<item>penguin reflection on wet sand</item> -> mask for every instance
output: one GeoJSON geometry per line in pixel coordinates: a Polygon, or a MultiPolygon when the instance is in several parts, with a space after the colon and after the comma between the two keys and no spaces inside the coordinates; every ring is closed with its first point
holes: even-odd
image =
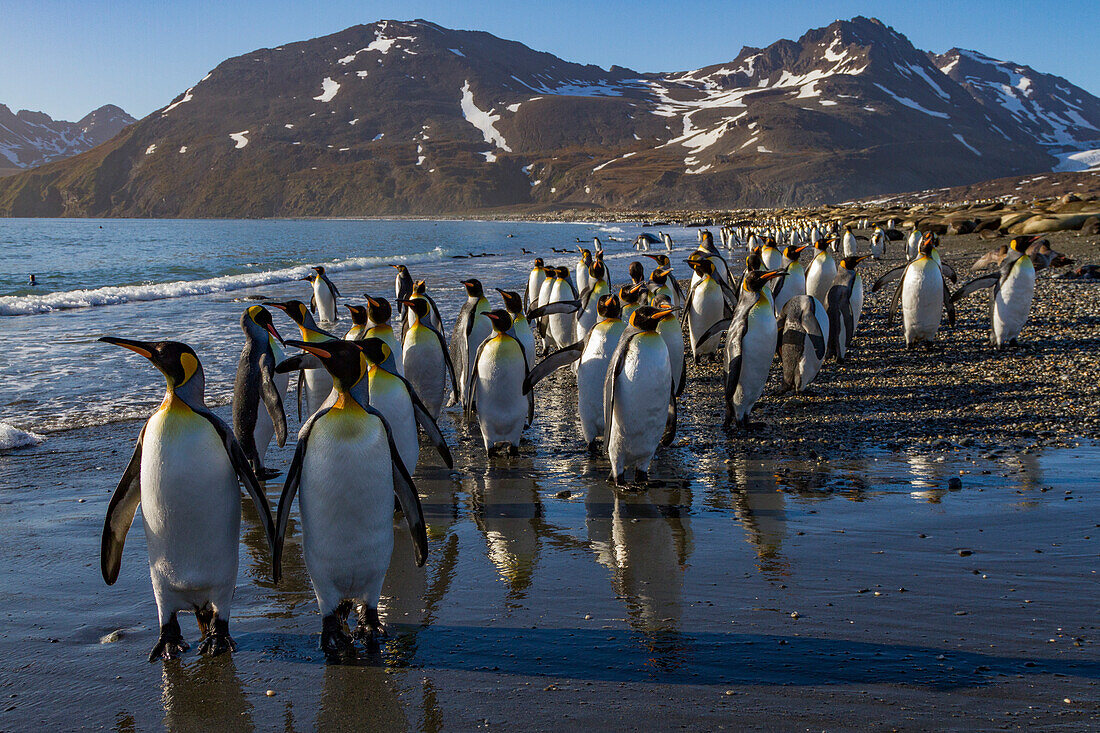
{"type": "Polygon", "coordinates": [[[428,551],[425,523],[419,497],[401,457],[388,424],[378,411],[354,398],[352,390],[368,377],[369,360],[357,343],[340,341],[317,344],[287,341],[318,358],[333,378],[335,399],[311,417],[299,433],[297,447],[279,503],[275,550],[278,565],[295,494],[299,494],[303,553],[322,616],[321,648],[331,661],[352,661],[358,655],[353,641],[365,641],[368,650],[376,650],[384,630],[378,615],[379,598],[393,547],[393,495],[397,498],[413,538],[416,563],[423,566],[428,551]],[[352,633],[345,620],[354,607],[359,622],[352,633]]]}
{"type": "Polygon", "coordinates": [[[205,378],[201,364],[191,346],[174,341],[148,342],[104,336],[101,341],[123,347],[144,356],[165,375],[167,386],[164,401],[143,427],[132,457],[110,501],[102,535],[101,571],[108,586],[117,581],[126,536],[140,503],[161,632],[148,660],[171,659],[188,650],[176,616],[181,611],[195,611],[202,637],[199,652],[214,655],[237,648],[229,633],[229,620],[237,578],[241,519],[239,479],[254,502],[272,551],[274,580],[279,576],[278,554],[269,504],[241,448],[228,427],[204,405],[205,378]]]}
{"type": "Polygon", "coordinates": [[[271,437],[275,436],[280,448],[285,444],[287,429],[283,403],[289,382],[289,374],[276,374],[274,367],[283,360],[282,338],[275,328],[269,311],[257,304],[248,308],[241,318],[241,327],[247,337],[239,359],[235,380],[232,406],[234,434],[258,479],[264,480],[278,476],[281,472],[264,468],[263,462],[271,437]]]}

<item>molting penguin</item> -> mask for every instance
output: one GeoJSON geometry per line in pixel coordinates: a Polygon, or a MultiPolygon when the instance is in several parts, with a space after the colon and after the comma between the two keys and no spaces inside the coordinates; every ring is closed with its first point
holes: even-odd
{"type": "Polygon", "coordinates": [[[870,253],[875,260],[878,260],[885,256],[887,236],[880,226],[875,225],[870,243],[870,253]]]}
{"type": "Polygon", "coordinates": [[[269,311],[257,304],[248,308],[241,318],[241,327],[247,337],[239,359],[235,380],[232,407],[233,432],[256,476],[262,481],[277,476],[281,472],[266,469],[262,463],[271,438],[274,434],[280,447],[285,444],[287,429],[283,404],[289,381],[289,374],[276,374],[274,367],[283,360],[282,338],[275,328],[269,311]],[[261,401],[265,409],[260,409],[261,401]]]}
{"type": "Polygon", "coordinates": [[[1000,265],[999,272],[976,278],[964,284],[953,296],[952,301],[957,301],[978,290],[992,286],[991,305],[991,344],[998,348],[1008,345],[1017,345],[1019,335],[1029,315],[1034,295],[1036,277],[1035,266],[1026,251],[1031,240],[1025,237],[1017,237],[1011,241],[1008,252],[1000,265]]]}
{"type": "Polygon", "coordinates": [[[610,481],[622,485],[627,468],[635,468],[635,483],[644,484],[648,479],[649,465],[674,412],[674,398],[668,348],[656,329],[661,320],[676,317],[673,310],[642,306],[631,315],[629,323],[609,361],[603,393],[606,445],[611,467],[610,481]]]}
{"type": "Polygon", "coordinates": [[[783,391],[805,392],[818,373],[825,356],[829,330],[829,321],[823,305],[811,296],[803,294],[792,297],[786,301],[777,319],[778,343],[778,352],[782,363],[783,391]]]}
{"type": "Polygon", "coordinates": [[[485,314],[494,331],[479,347],[472,361],[473,366],[467,379],[464,407],[468,416],[476,404],[485,449],[490,455],[505,443],[512,455],[517,455],[524,424],[532,419],[530,407],[533,403],[524,397],[524,384],[529,372],[529,365],[522,346],[512,334],[512,317],[504,310],[495,310],[485,314]]]}
{"type": "Polygon", "coordinates": [[[820,238],[814,241],[814,257],[806,271],[806,293],[824,302],[831,286],[836,277],[837,271],[836,263],[828,251],[828,244],[830,240],[820,238]]]}
{"type": "Polygon", "coordinates": [[[129,349],[149,359],[166,377],[167,387],[164,401],[143,427],[129,463],[109,503],[101,541],[101,572],[108,586],[117,581],[126,535],[141,503],[152,582],[159,617],[160,635],[148,658],[172,659],[187,650],[176,615],[181,611],[195,611],[203,640],[198,651],[214,655],[235,649],[228,627],[238,568],[241,503],[238,477],[253,501],[272,550],[274,580],[279,580],[279,566],[270,506],[230,428],[204,406],[204,372],[193,348],[174,341],[146,342],[104,336],[99,340],[129,349]]]}
{"type": "Polygon", "coordinates": [[[276,532],[276,559],[281,556],[293,501],[299,492],[303,553],[322,617],[321,649],[331,661],[348,661],[357,657],[354,640],[365,640],[368,649],[376,649],[383,628],[378,615],[379,598],[393,548],[393,497],[395,493],[412,536],[416,563],[423,566],[427,552],[426,528],[420,501],[385,418],[377,410],[356,400],[351,391],[367,377],[369,362],[358,342],[336,341],[321,344],[290,342],[320,359],[333,380],[335,396],[330,405],[314,414],[299,432],[297,448],[280,498],[276,532]],[[350,635],[345,619],[354,606],[359,622],[350,635]]]}
{"type": "Polygon", "coordinates": [[[438,418],[442,408],[448,381],[455,395],[459,394],[456,374],[444,336],[428,319],[429,305],[426,300],[406,300],[406,306],[413,319],[411,324],[405,331],[403,342],[403,363],[406,377],[423,401],[432,418],[438,418]]]}
{"type": "Polygon", "coordinates": [[[314,293],[310,301],[310,310],[317,315],[322,322],[333,323],[338,319],[336,297],[340,295],[339,291],[326,274],[324,266],[317,266],[310,268],[315,272],[300,279],[311,282],[314,293]]]}
{"type": "MultiPolygon", "coordinates": [[[[299,370],[297,404],[298,419],[302,419],[302,402],[305,401],[307,417],[317,411],[327,398],[332,389],[331,378],[325,369],[308,368],[299,370]]],[[[284,311],[299,328],[303,340],[310,343],[319,343],[338,338],[332,334],[319,328],[303,302],[295,300],[291,300],[284,303],[268,302],[267,305],[284,311]]]]}

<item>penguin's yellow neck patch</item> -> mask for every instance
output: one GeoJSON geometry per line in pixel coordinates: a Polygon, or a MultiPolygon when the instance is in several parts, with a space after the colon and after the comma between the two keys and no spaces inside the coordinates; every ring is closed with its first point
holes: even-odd
{"type": "Polygon", "coordinates": [[[166,393],[164,399],[156,412],[166,412],[174,414],[180,414],[193,412],[184,400],[177,396],[173,389],[169,389],[166,393]]]}

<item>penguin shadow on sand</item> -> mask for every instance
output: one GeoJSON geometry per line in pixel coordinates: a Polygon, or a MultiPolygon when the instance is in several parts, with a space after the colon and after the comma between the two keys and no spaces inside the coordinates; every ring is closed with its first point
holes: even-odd
{"type": "Polygon", "coordinates": [[[597,562],[607,568],[614,591],[623,601],[629,626],[636,632],[650,662],[664,673],[685,666],[689,643],[681,635],[684,577],[694,546],[690,523],[691,491],[681,487],[658,487],[644,493],[620,492],[601,482],[590,488],[585,500],[588,545],[597,562]]]}
{"type": "Polygon", "coordinates": [[[407,730],[410,726],[400,699],[397,683],[381,665],[364,665],[329,664],[324,667],[320,701],[313,729],[319,731],[357,731],[368,730],[391,731],[407,730]]]}
{"type": "Polygon", "coordinates": [[[211,658],[199,658],[187,661],[171,660],[164,662],[162,669],[162,703],[164,710],[164,729],[169,731],[252,731],[256,728],[252,717],[253,707],[247,699],[231,654],[211,658]]]}

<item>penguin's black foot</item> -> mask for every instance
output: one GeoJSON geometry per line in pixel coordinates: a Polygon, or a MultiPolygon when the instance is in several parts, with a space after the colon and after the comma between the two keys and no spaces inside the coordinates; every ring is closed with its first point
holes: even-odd
{"type": "Polygon", "coordinates": [[[261,467],[256,473],[257,479],[263,481],[270,480],[282,475],[282,471],[273,468],[261,467]]]}
{"type": "Polygon", "coordinates": [[[608,475],[608,483],[614,486],[621,486],[625,485],[625,482],[621,476],[618,476],[613,472],[608,475]]]}
{"type": "Polygon", "coordinates": [[[513,445],[509,443],[508,446],[508,455],[512,457],[518,457],[520,454],[518,446],[513,445]]]}
{"type": "Polygon", "coordinates": [[[353,634],[353,638],[364,643],[369,653],[377,653],[380,649],[380,640],[388,637],[388,633],[378,616],[377,609],[369,608],[364,606],[360,609],[357,627],[353,634]]]}
{"type": "Polygon", "coordinates": [[[590,456],[594,457],[599,454],[599,445],[597,440],[594,439],[588,443],[586,447],[587,452],[590,456]]]}
{"type": "Polygon", "coordinates": [[[211,656],[217,656],[223,653],[236,651],[237,645],[228,632],[228,621],[223,619],[215,619],[210,633],[203,639],[198,648],[200,654],[211,656]]]}
{"type": "Polygon", "coordinates": [[[204,640],[211,632],[211,624],[213,623],[214,611],[209,605],[203,608],[196,609],[195,614],[199,629],[200,635],[204,640]]]}
{"type": "Polygon", "coordinates": [[[635,479],[634,483],[639,487],[646,487],[648,484],[648,472],[643,470],[635,470],[635,479]]]}
{"type": "Polygon", "coordinates": [[[756,430],[761,429],[765,427],[765,423],[761,421],[750,421],[746,419],[743,425],[744,428],[751,430],[756,430]]]}
{"type": "Polygon", "coordinates": [[[804,396],[816,396],[817,390],[807,387],[797,392],[797,394],[804,396]]]}
{"type": "Polygon", "coordinates": [[[329,662],[336,664],[354,661],[358,656],[351,636],[346,632],[347,626],[345,620],[334,613],[323,618],[321,640],[321,649],[329,662]]]}
{"type": "Polygon", "coordinates": [[[181,629],[174,613],[167,623],[161,627],[160,634],[158,641],[149,654],[149,662],[154,662],[158,659],[168,660],[177,658],[181,654],[188,651],[190,647],[183,639],[181,629]]]}

